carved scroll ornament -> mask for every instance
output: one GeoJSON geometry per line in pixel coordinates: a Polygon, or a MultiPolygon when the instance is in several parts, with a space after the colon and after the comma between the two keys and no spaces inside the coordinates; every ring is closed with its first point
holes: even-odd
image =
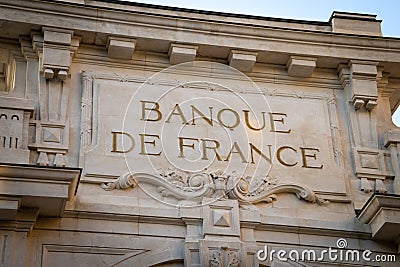
{"type": "Polygon", "coordinates": [[[270,203],[277,199],[276,193],[293,193],[300,199],[313,203],[324,204],[329,202],[316,196],[312,190],[306,186],[294,183],[280,183],[276,180],[267,176],[257,182],[255,186],[251,186],[251,177],[243,177],[239,176],[234,172],[229,175],[225,175],[220,171],[190,174],[179,170],[169,168],[164,171],[160,171],[159,174],[139,173],[125,173],[113,182],[100,185],[105,190],[124,189],[137,187],[140,183],[146,183],[157,187],[157,191],[162,197],[171,196],[179,200],[197,201],[200,202],[203,197],[210,197],[218,199],[235,199],[243,203],[255,204],[261,202],[270,203]]]}

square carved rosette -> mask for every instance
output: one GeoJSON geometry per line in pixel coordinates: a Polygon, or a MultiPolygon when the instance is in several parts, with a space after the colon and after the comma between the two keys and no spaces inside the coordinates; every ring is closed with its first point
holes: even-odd
{"type": "Polygon", "coordinates": [[[204,234],[209,235],[221,235],[236,236],[240,236],[239,211],[238,202],[235,200],[231,200],[215,201],[215,199],[208,198],[204,198],[203,201],[204,206],[203,207],[204,220],[203,221],[204,234]]]}
{"type": "Polygon", "coordinates": [[[48,122],[38,121],[32,121],[31,126],[35,127],[35,142],[29,145],[32,148],[36,148],[39,154],[38,165],[45,165],[65,166],[64,154],[68,151],[69,141],[69,127],[67,123],[48,122]],[[47,154],[54,154],[54,157],[52,157],[47,154]]]}

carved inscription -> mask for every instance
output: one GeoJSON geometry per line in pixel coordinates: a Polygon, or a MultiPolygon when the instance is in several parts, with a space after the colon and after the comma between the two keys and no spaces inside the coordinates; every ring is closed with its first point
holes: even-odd
{"type": "MultiPolygon", "coordinates": [[[[266,163],[271,164],[274,157],[276,158],[278,163],[286,167],[302,166],[302,168],[319,169],[323,169],[323,165],[320,161],[318,156],[320,151],[319,147],[309,146],[300,146],[286,145],[277,147],[274,149],[272,144],[268,144],[260,147],[250,142],[244,147],[235,141],[227,145],[216,139],[208,138],[201,138],[194,136],[177,136],[177,149],[179,152],[179,158],[186,158],[187,154],[199,147],[201,153],[200,160],[208,160],[214,157],[217,161],[228,162],[234,157],[238,158],[242,163],[249,164],[256,164],[256,157],[263,159],[266,163]],[[249,151],[249,153],[244,153],[244,151],[249,151]]],[[[161,111],[160,103],[156,102],[143,100],[139,102],[141,106],[140,113],[140,120],[153,124],[168,124],[173,122],[185,125],[188,127],[195,127],[199,120],[203,120],[208,127],[212,127],[216,124],[230,130],[232,130],[242,124],[251,131],[267,131],[279,134],[290,135],[292,130],[286,120],[289,115],[282,112],[260,112],[262,123],[256,126],[251,121],[250,110],[243,110],[239,112],[233,109],[225,108],[218,110],[211,106],[206,109],[202,109],[194,105],[190,105],[190,110],[183,109],[179,104],[175,104],[173,108],[166,114],[161,111]]],[[[163,152],[160,134],[154,133],[140,133],[136,136],[124,131],[111,131],[111,141],[112,147],[111,152],[116,153],[131,153],[137,142],[139,149],[139,155],[150,156],[160,156],[163,152]]]]}

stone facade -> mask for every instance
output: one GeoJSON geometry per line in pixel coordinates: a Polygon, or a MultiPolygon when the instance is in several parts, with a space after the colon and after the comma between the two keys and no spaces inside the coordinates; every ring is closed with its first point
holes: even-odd
{"type": "Polygon", "coordinates": [[[0,266],[371,266],[398,266],[400,247],[400,130],[392,123],[391,115],[400,103],[400,39],[382,37],[380,22],[374,15],[334,12],[328,22],[313,22],[218,13],[114,1],[61,0],[57,1],[0,0],[0,266]]]}

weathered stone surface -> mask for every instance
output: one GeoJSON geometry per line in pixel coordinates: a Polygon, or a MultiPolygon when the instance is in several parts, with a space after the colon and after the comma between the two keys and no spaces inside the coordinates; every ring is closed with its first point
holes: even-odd
{"type": "MultiPolygon", "coordinates": [[[[0,148],[0,262],[6,266],[118,266],[281,266],[285,261],[278,258],[276,253],[314,249],[318,253],[330,248],[340,248],[398,257],[398,237],[400,178],[400,131],[391,123],[391,115],[400,101],[400,40],[381,36],[380,21],[373,15],[334,12],[329,22],[313,22],[274,19],[167,8],[129,2],[66,0],[55,1],[0,0],[0,148]],[[265,250],[276,254],[263,255],[265,250]]],[[[362,260],[342,263],[351,266],[375,266],[377,262],[362,260]]],[[[333,259],[310,264],[318,266],[343,264],[333,259]]],[[[385,266],[398,266],[397,262],[387,262],[385,266]]]]}

